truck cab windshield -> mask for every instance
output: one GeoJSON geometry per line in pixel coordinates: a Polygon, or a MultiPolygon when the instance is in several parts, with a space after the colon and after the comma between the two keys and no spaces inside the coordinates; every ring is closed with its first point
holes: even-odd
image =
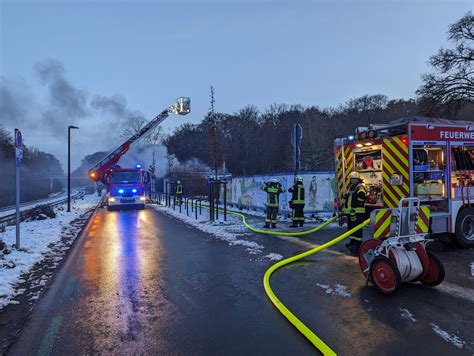
{"type": "Polygon", "coordinates": [[[118,184],[137,183],[142,183],[141,174],[140,172],[112,172],[110,176],[110,182],[113,184],[118,184]]]}

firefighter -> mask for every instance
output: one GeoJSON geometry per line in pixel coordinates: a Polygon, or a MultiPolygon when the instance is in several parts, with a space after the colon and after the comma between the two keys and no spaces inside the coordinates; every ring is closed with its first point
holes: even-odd
{"type": "Polygon", "coordinates": [[[175,192],[177,204],[180,205],[182,204],[182,201],[183,187],[180,180],[179,179],[176,183],[175,192]]]}
{"type": "Polygon", "coordinates": [[[298,225],[302,227],[304,223],[304,215],[305,195],[305,191],[303,183],[303,177],[298,176],[294,185],[288,191],[292,193],[292,197],[289,203],[292,210],[292,225],[289,226],[295,229],[298,225]]]}
{"type": "Polygon", "coordinates": [[[281,184],[277,179],[273,179],[263,184],[262,189],[267,193],[266,212],[267,216],[266,216],[264,228],[269,228],[271,223],[271,228],[276,228],[276,221],[279,208],[279,195],[286,191],[281,184]]]}
{"type": "MultiPolygon", "coordinates": [[[[345,194],[344,199],[342,212],[345,216],[347,220],[347,227],[348,231],[365,221],[366,215],[365,207],[366,191],[358,172],[352,172],[349,174],[350,184],[349,191],[345,194]]],[[[346,245],[352,255],[357,255],[360,246],[362,242],[362,228],[351,235],[350,238],[350,242],[346,245]]]]}
{"type": "Polygon", "coordinates": [[[97,186],[96,184],[97,190],[97,195],[100,197],[102,195],[103,185],[101,182],[97,182],[97,186]]]}

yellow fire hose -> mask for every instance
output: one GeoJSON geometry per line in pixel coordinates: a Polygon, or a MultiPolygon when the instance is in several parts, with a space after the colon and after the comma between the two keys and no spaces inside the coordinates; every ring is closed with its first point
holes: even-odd
{"type": "Polygon", "coordinates": [[[270,300],[281,313],[324,355],[336,355],[336,353],[315,334],[284,305],[278,298],[272,289],[270,283],[271,276],[277,269],[296,261],[321,251],[343,240],[370,223],[370,219],[367,220],[336,238],[326,243],[315,248],[300,254],[280,261],[272,265],[265,273],[263,280],[265,291],[270,300]]]}
{"type": "MultiPolygon", "coordinates": [[[[244,225],[250,230],[257,233],[269,235],[298,236],[302,236],[316,232],[324,228],[334,221],[339,217],[336,216],[332,217],[322,224],[313,228],[309,230],[302,231],[296,232],[290,232],[274,231],[258,229],[254,227],[247,223],[245,215],[241,213],[233,211],[227,210],[227,213],[240,216],[244,225]]],[[[204,205],[203,207],[206,209],[209,209],[209,207],[204,205]]],[[[221,212],[225,211],[222,209],[217,209],[221,212]]],[[[197,203],[193,203],[193,205],[197,206],[197,203]]]]}
{"type": "Polygon", "coordinates": [[[257,233],[271,235],[295,236],[301,236],[313,233],[320,230],[328,225],[337,219],[338,216],[332,217],[322,224],[313,228],[309,230],[296,232],[288,232],[274,231],[264,230],[258,229],[250,225],[246,221],[246,217],[241,213],[230,211],[226,211],[231,214],[238,215],[242,218],[243,224],[250,230],[257,233]]]}
{"type": "MultiPolygon", "coordinates": [[[[282,260],[274,264],[268,268],[264,275],[263,282],[265,291],[268,297],[275,306],[287,319],[295,327],[324,355],[336,355],[336,353],[313,332],[294,314],[283,304],[274,292],[270,284],[270,279],[273,273],[278,269],[293,262],[297,261],[326,249],[340,242],[350,236],[355,232],[370,224],[370,218],[352,229],[324,244],[300,254],[282,260]]],[[[244,225],[250,230],[257,233],[271,235],[300,236],[312,233],[322,229],[337,219],[337,216],[331,218],[322,224],[312,229],[298,232],[284,232],[270,231],[257,229],[246,222],[246,218],[244,214],[232,211],[227,211],[228,213],[240,216],[244,225]]]]}

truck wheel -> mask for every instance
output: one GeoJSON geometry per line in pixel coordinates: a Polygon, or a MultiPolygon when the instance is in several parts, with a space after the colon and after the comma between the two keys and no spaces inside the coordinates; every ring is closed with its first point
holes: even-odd
{"type": "Polygon", "coordinates": [[[420,280],[424,285],[431,286],[436,286],[440,284],[444,280],[445,274],[445,270],[444,265],[441,260],[436,254],[431,251],[427,251],[429,260],[429,264],[428,273],[420,280]]]}
{"type": "Polygon", "coordinates": [[[455,231],[455,235],[457,243],[463,247],[466,248],[474,247],[474,208],[463,208],[458,215],[456,220],[455,231]]]}
{"type": "Polygon", "coordinates": [[[394,262],[387,258],[383,256],[377,256],[373,261],[371,265],[370,273],[371,280],[378,291],[384,294],[389,295],[394,293],[400,288],[401,284],[401,276],[399,271],[397,267],[394,262]]]}

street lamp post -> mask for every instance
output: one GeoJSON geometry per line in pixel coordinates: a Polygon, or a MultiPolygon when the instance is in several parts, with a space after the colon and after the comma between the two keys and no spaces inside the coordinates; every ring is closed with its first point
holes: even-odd
{"type": "Polygon", "coordinates": [[[71,137],[71,129],[79,129],[78,127],[74,126],[68,126],[68,191],[67,208],[67,212],[70,212],[71,190],[71,180],[70,173],[71,159],[70,155],[71,137]]]}

